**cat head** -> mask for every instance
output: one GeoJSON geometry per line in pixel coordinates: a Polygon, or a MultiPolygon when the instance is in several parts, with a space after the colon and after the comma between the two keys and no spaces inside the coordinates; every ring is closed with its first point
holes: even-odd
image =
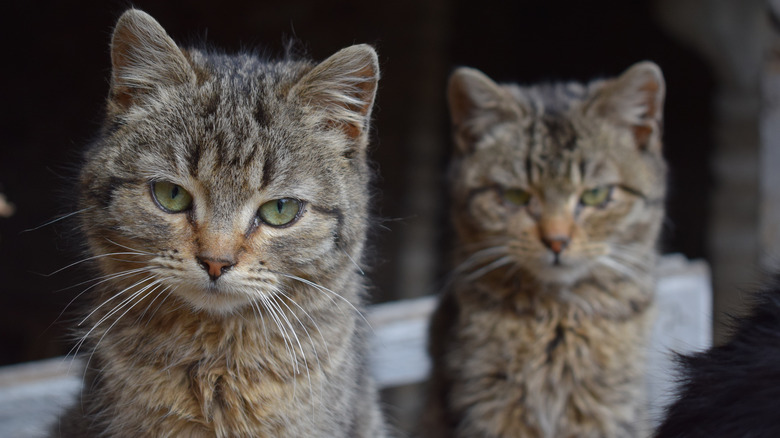
{"type": "Polygon", "coordinates": [[[113,284],[147,295],[169,293],[197,309],[225,314],[275,293],[295,293],[292,285],[317,284],[322,288],[342,288],[360,260],[366,229],[370,172],[366,160],[370,116],[379,74],[376,52],[370,46],[358,45],[343,49],[319,64],[298,60],[267,61],[248,53],[229,55],[179,47],[153,18],[139,10],[129,10],[120,18],[114,30],[111,47],[112,72],[106,122],[100,139],[88,150],[81,178],[82,225],[96,259],[113,284]]]}
{"type": "Polygon", "coordinates": [[[452,174],[453,214],[460,240],[470,257],[464,265],[475,277],[500,268],[520,270],[543,281],[568,283],[575,281],[596,265],[625,271],[644,270],[643,255],[655,245],[663,212],[666,171],[661,149],[662,114],[665,86],[661,70],[652,62],[641,62],[633,66],[616,79],[594,81],[588,84],[564,83],[523,87],[512,84],[499,85],[476,69],[460,68],[454,72],[449,83],[449,101],[455,140],[452,174]]]}

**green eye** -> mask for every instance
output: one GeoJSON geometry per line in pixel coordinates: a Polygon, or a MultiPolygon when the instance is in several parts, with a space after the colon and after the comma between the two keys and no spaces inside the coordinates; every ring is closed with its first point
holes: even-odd
{"type": "Polygon", "coordinates": [[[506,189],[503,194],[505,200],[513,204],[520,206],[524,206],[529,202],[531,198],[531,194],[525,190],[519,189],[506,189]]]}
{"type": "Polygon", "coordinates": [[[192,195],[179,185],[168,182],[154,182],[152,185],[152,193],[159,207],[163,210],[169,213],[178,213],[186,210],[190,208],[192,204],[192,195]]]}
{"type": "Polygon", "coordinates": [[[294,221],[298,216],[301,210],[302,202],[295,199],[285,198],[265,202],[260,208],[258,212],[259,218],[265,223],[274,226],[281,226],[286,225],[294,221]]]}
{"type": "Polygon", "coordinates": [[[585,191],[582,195],[580,200],[581,204],[588,206],[603,206],[610,200],[612,191],[612,186],[602,186],[596,188],[585,191]]]}

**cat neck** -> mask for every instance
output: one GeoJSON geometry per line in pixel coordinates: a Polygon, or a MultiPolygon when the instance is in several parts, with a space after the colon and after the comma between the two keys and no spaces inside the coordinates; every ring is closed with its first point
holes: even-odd
{"type": "Polygon", "coordinates": [[[344,339],[339,333],[352,333],[357,322],[348,306],[309,306],[305,312],[297,307],[279,305],[278,309],[272,312],[264,308],[247,305],[227,314],[216,314],[194,309],[172,295],[168,300],[157,303],[150,299],[141,302],[126,311],[111,315],[109,310],[91,317],[89,327],[95,327],[87,336],[95,343],[99,343],[104,357],[126,361],[164,369],[196,363],[218,363],[230,366],[259,368],[283,378],[292,378],[305,368],[322,367],[334,351],[342,349],[344,344],[326,340],[344,339]],[[338,319],[339,324],[325,324],[338,319]],[[108,318],[101,323],[97,323],[103,318],[108,318]]]}
{"type": "Polygon", "coordinates": [[[570,282],[543,281],[525,269],[515,270],[511,276],[506,274],[512,270],[505,271],[495,271],[475,281],[456,283],[455,292],[464,307],[506,313],[521,317],[538,316],[546,316],[552,313],[559,314],[570,314],[578,318],[602,318],[620,320],[627,319],[647,309],[652,303],[655,285],[652,274],[655,266],[655,254],[648,253],[648,263],[644,268],[629,272],[617,272],[607,267],[601,266],[594,267],[586,274],[570,282]]]}

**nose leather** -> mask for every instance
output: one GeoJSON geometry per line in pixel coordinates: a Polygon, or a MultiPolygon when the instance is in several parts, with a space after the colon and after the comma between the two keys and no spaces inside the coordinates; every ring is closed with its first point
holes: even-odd
{"type": "Polygon", "coordinates": [[[197,257],[198,262],[203,269],[207,272],[209,276],[212,280],[216,280],[223,274],[229,270],[235,265],[235,261],[225,260],[221,260],[202,257],[197,257]]]}

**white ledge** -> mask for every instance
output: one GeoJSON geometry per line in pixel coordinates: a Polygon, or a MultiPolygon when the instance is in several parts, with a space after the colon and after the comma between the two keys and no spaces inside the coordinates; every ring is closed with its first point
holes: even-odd
{"type": "MultiPolygon", "coordinates": [[[[690,261],[679,255],[667,255],[660,260],[657,293],[658,318],[654,327],[648,359],[648,384],[651,418],[656,421],[672,392],[674,372],[670,352],[686,353],[707,348],[711,343],[711,288],[709,271],[704,261],[690,261]]],[[[0,437],[32,438],[44,436],[48,427],[60,411],[72,401],[81,386],[82,364],[63,357],[4,367],[0,367],[0,437]]],[[[375,333],[375,339],[372,349],[372,363],[373,373],[380,387],[385,388],[422,382],[427,376],[429,368],[426,346],[429,316],[436,304],[435,297],[429,296],[420,298],[374,305],[369,312],[368,319],[375,333]]]]}

